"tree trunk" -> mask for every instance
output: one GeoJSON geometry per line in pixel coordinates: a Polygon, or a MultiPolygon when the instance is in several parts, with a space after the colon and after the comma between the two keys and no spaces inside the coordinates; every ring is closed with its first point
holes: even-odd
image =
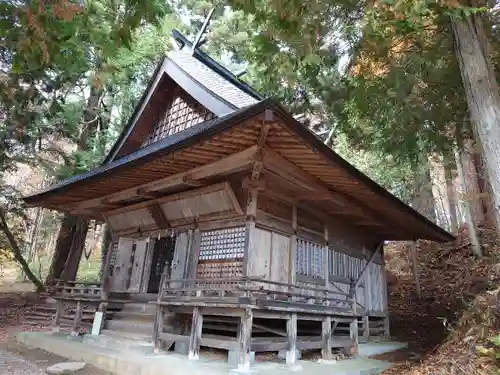
{"type": "MultiPolygon", "coordinates": [[[[480,244],[478,238],[475,224],[473,221],[471,213],[470,202],[467,200],[462,200],[462,205],[466,223],[467,225],[469,241],[470,241],[472,251],[476,257],[482,257],[482,252],[480,244]]],[[[456,159],[458,175],[462,191],[466,191],[466,182],[464,177],[463,166],[461,162],[461,158],[457,150],[455,155],[456,159]]]]}
{"type": "MultiPolygon", "coordinates": [[[[475,14],[462,18],[452,18],[451,23],[453,28],[456,54],[459,62],[461,73],[474,132],[483,154],[492,192],[492,201],[494,205],[497,230],[500,234],[500,221],[498,213],[500,206],[500,102],[499,89],[489,55],[489,43],[485,34],[482,20],[479,14],[475,14]]],[[[475,6],[470,0],[465,5],[475,6]]]]}
{"type": "Polygon", "coordinates": [[[15,238],[8,225],[4,210],[0,206],[0,227],[6,236],[9,242],[13,254],[15,259],[20,265],[24,273],[28,278],[32,282],[36,288],[36,292],[41,292],[45,290],[44,286],[41,282],[32,272],[28,264],[22,255],[22,253],[17,241],[15,238]]]}
{"type": "MultiPolygon", "coordinates": [[[[72,269],[67,272],[65,277],[74,274],[75,277],[74,264],[76,263],[78,267],[85,243],[85,239],[88,228],[88,220],[70,215],[65,215],[62,221],[59,233],[57,239],[53,258],[46,282],[47,285],[51,285],[57,279],[61,279],[66,265],[71,266],[72,269]],[[83,241],[79,240],[83,237],[83,241]]],[[[72,279],[66,278],[67,281],[72,279]]]]}
{"type": "Polygon", "coordinates": [[[469,202],[472,219],[476,225],[485,221],[485,215],[482,196],[484,195],[479,184],[479,175],[474,158],[475,153],[473,144],[471,140],[464,141],[464,150],[460,151],[460,155],[464,176],[466,189],[464,192],[465,196],[462,198],[469,202]]]}
{"type": "Polygon", "coordinates": [[[101,248],[101,259],[100,270],[99,275],[101,280],[104,274],[104,270],[107,254],[112,238],[112,234],[110,229],[108,225],[106,224],[103,229],[103,234],[101,248]]]}
{"type": "Polygon", "coordinates": [[[85,248],[87,235],[89,226],[89,220],[85,219],[79,219],[72,237],[72,242],[71,246],[70,251],[66,260],[63,271],[60,278],[63,280],[69,281],[76,280],[76,278],[80,262],[85,248]]]}
{"type": "MultiPolygon", "coordinates": [[[[88,229],[89,220],[83,219],[69,215],[65,215],[62,221],[48,277],[46,283],[51,285],[54,280],[64,277],[65,280],[74,280],[85,244],[85,240],[88,229]],[[63,273],[65,266],[69,269],[63,273]]],[[[90,145],[90,141],[94,138],[99,126],[99,104],[103,91],[102,87],[93,85],[90,90],[90,93],[83,116],[83,128],[77,146],[77,151],[86,151],[90,145]]]]}
{"type": "Polygon", "coordinates": [[[415,192],[412,198],[412,207],[421,214],[431,221],[435,223],[436,219],[435,204],[432,192],[432,185],[430,176],[430,172],[429,168],[426,168],[425,171],[415,171],[415,182],[415,192]]]}
{"type": "Polygon", "coordinates": [[[458,221],[457,204],[456,193],[453,184],[453,173],[452,168],[448,165],[445,166],[446,180],[447,192],[449,204],[450,224],[450,229],[453,233],[457,233],[459,226],[458,221]]]}

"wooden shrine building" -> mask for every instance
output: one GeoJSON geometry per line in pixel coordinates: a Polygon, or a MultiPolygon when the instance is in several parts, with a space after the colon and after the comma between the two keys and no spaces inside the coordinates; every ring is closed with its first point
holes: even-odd
{"type": "Polygon", "coordinates": [[[168,54],[158,66],[131,119],[102,165],[61,182],[25,199],[26,203],[107,222],[112,231],[113,240],[106,262],[106,271],[99,296],[104,313],[107,300],[123,301],[122,312],[105,316],[104,329],[140,331],[155,341],[156,348],[187,347],[191,358],[197,358],[201,346],[225,349],[239,353],[239,367],[248,368],[251,352],[286,350],[288,363],[294,363],[297,350],[321,349],[324,358],[330,358],[333,347],[356,349],[358,341],[388,334],[388,307],[383,245],[385,241],[425,239],[442,242],[453,240],[452,236],[400,201],[336,154],[277,102],[265,98],[194,46],[179,33],[173,32],[179,48],[168,54]],[[141,314],[141,323],[124,325],[119,322],[141,314]],[[127,308],[127,301],[136,308],[142,304],[144,308],[134,311],[127,308]]]}

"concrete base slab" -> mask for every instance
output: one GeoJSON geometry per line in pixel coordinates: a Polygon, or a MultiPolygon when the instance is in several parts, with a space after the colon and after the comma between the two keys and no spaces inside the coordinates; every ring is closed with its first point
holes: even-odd
{"type": "MultiPolygon", "coordinates": [[[[239,351],[235,350],[232,350],[228,351],[228,363],[235,366],[238,366],[239,360],[239,351]]],[[[253,364],[255,361],[255,352],[250,352],[250,364],[253,364]]]]}
{"type": "Polygon", "coordinates": [[[100,348],[101,348],[119,351],[132,352],[136,352],[139,354],[149,355],[153,353],[154,349],[153,344],[149,342],[145,342],[139,341],[123,338],[121,339],[104,335],[93,335],[87,334],[83,336],[82,343],[100,348]]]}
{"type": "Polygon", "coordinates": [[[174,345],[174,352],[179,354],[182,355],[188,355],[189,353],[189,343],[187,342],[176,341],[174,345]]]}
{"type": "Polygon", "coordinates": [[[405,343],[392,341],[390,342],[386,342],[374,343],[376,342],[360,344],[358,350],[360,356],[371,356],[383,354],[391,352],[405,348],[408,345],[405,343]]]}
{"type": "MultiPolygon", "coordinates": [[[[18,341],[24,345],[44,350],[75,361],[81,361],[101,369],[110,374],[125,375],[155,375],[159,374],[176,375],[228,375],[234,372],[235,366],[220,360],[215,360],[201,355],[198,361],[188,361],[185,356],[173,352],[148,355],[120,352],[104,348],[97,348],[79,341],[68,340],[65,335],[35,332],[22,332],[15,335],[18,341]]],[[[287,374],[306,375],[312,374],[319,375],[374,375],[392,366],[390,362],[363,357],[340,361],[335,364],[328,364],[299,360],[296,369],[291,369],[282,362],[256,362],[251,367],[250,372],[262,375],[283,375],[287,374]]]]}

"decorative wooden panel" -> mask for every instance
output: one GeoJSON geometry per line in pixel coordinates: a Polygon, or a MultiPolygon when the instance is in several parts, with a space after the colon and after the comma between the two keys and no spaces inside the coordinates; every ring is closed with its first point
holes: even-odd
{"type": "Polygon", "coordinates": [[[297,274],[316,278],[323,278],[324,274],[325,250],[324,245],[299,238],[297,238],[296,265],[296,270],[297,274]]]}
{"type": "Polygon", "coordinates": [[[203,261],[198,264],[197,273],[197,278],[202,279],[212,279],[229,278],[238,277],[243,275],[243,264],[242,260],[232,260],[228,261],[203,261]]]}
{"type": "Polygon", "coordinates": [[[161,208],[169,221],[183,220],[187,220],[195,218],[209,217],[210,215],[235,214],[242,212],[241,208],[229,184],[230,183],[220,183],[206,187],[189,191],[185,194],[181,193],[170,197],[166,197],[165,201],[161,200],[159,202],[161,208]]]}
{"type": "Polygon", "coordinates": [[[162,117],[155,125],[153,129],[141,146],[143,147],[188,128],[199,123],[209,120],[215,117],[214,114],[198,103],[192,98],[186,95],[178,95],[168,105],[162,117]]]}
{"type": "Polygon", "coordinates": [[[243,258],[245,242],[245,227],[236,227],[234,228],[222,229],[218,230],[206,231],[201,233],[201,243],[200,248],[199,261],[208,260],[230,259],[243,258]]]}
{"type": "Polygon", "coordinates": [[[266,212],[274,216],[290,221],[292,220],[293,210],[292,206],[263,195],[259,195],[259,199],[257,201],[257,208],[266,212]]]}
{"type": "Polygon", "coordinates": [[[135,210],[122,212],[113,215],[113,214],[107,217],[107,222],[115,232],[116,231],[134,228],[142,228],[154,226],[155,222],[147,208],[140,208],[135,210]]]}

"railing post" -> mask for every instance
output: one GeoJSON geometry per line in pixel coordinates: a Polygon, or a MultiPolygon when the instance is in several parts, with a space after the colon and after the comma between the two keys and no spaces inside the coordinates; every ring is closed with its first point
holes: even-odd
{"type": "Polygon", "coordinates": [[[78,329],[82,316],[82,307],[81,302],[82,301],[78,300],[76,306],[75,315],[72,327],[71,336],[78,336],[79,332],[78,333],[78,329]]]}
{"type": "Polygon", "coordinates": [[[63,312],[64,308],[64,304],[62,300],[58,300],[57,302],[57,306],[53,321],[52,328],[52,332],[59,332],[60,330],[60,322],[61,316],[63,312]]]}

